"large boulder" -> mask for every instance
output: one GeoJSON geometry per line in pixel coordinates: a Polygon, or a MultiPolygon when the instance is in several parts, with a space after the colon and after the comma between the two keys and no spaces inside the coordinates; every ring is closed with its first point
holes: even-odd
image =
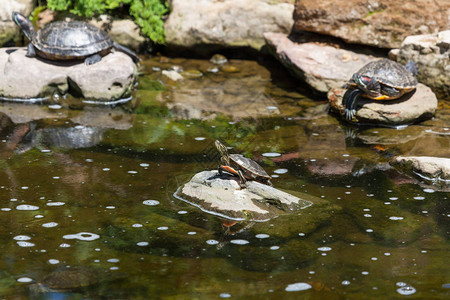
{"type": "Polygon", "coordinates": [[[363,44],[386,48],[398,48],[406,37],[413,34],[427,34],[450,28],[450,21],[448,17],[450,10],[450,1],[410,0],[380,0],[376,1],[360,0],[297,0],[295,4],[294,23],[294,30],[307,31],[330,35],[341,38],[350,43],[363,44]]]}
{"type": "Polygon", "coordinates": [[[197,174],[187,183],[179,188],[175,195],[179,199],[183,200],[196,206],[210,213],[237,220],[243,220],[250,219],[262,221],[268,220],[279,215],[296,212],[311,205],[310,199],[302,199],[267,185],[252,181],[247,182],[245,188],[241,188],[238,182],[238,177],[225,174],[219,176],[218,171],[204,171],[197,174]]]}
{"type": "Polygon", "coordinates": [[[374,59],[374,57],[362,54],[358,54],[349,50],[341,49],[326,45],[311,42],[307,43],[296,43],[289,38],[286,34],[267,32],[264,37],[268,46],[268,50],[295,76],[305,81],[314,89],[319,92],[326,93],[332,88],[342,86],[352,77],[353,73],[374,59]]]}
{"type": "MultiPolygon", "coordinates": [[[[394,126],[415,123],[432,118],[437,110],[437,98],[430,88],[424,85],[419,83],[415,91],[407,94],[396,100],[382,101],[376,101],[359,97],[357,104],[355,117],[350,122],[364,124],[394,126]]],[[[328,97],[332,110],[336,111],[343,118],[345,108],[342,103],[343,96],[347,90],[343,88],[334,88],[328,93],[328,97]]]]}
{"type": "Polygon", "coordinates": [[[0,9],[0,47],[6,43],[14,40],[18,39],[20,33],[19,29],[15,23],[11,19],[12,12],[16,11],[21,13],[25,15],[29,15],[33,9],[35,1],[33,0],[7,0],[1,2],[0,9]]]}
{"type": "Polygon", "coordinates": [[[191,48],[198,47],[193,51],[206,51],[202,45],[211,45],[223,47],[251,47],[258,50],[264,45],[263,32],[280,32],[289,33],[293,24],[293,14],[294,6],[291,1],[283,0],[279,1],[261,0],[230,0],[216,1],[194,0],[189,1],[173,0],[171,4],[171,12],[165,24],[166,41],[169,46],[187,47],[191,48]]]}
{"type": "Polygon", "coordinates": [[[49,62],[36,58],[25,57],[26,51],[25,47],[16,49],[0,49],[0,97],[8,99],[19,99],[42,98],[51,97],[54,93],[65,94],[70,90],[78,96],[89,99],[106,101],[117,100],[129,96],[137,73],[137,67],[129,56],[120,52],[114,52],[107,55],[99,62],[93,65],[86,65],[82,62],[78,63],[49,62]]]}
{"type": "Polygon", "coordinates": [[[438,33],[421,35],[408,36],[403,42],[400,48],[391,50],[390,55],[392,58],[403,64],[411,60],[417,64],[419,73],[417,77],[419,81],[431,87],[440,97],[450,99],[450,40],[450,30],[446,30],[438,33]]]}

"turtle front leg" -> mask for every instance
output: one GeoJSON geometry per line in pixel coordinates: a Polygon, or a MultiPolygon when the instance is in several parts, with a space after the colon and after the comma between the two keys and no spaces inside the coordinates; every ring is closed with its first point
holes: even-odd
{"type": "Polygon", "coordinates": [[[241,188],[245,188],[246,187],[245,183],[246,185],[247,180],[244,176],[241,170],[238,170],[237,173],[240,179],[240,184],[241,188]]]}
{"type": "Polygon", "coordinates": [[[86,57],[84,62],[85,62],[86,65],[90,65],[100,62],[102,58],[99,54],[94,54],[94,55],[86,57]]]}
{"type": "Polygon", "coordinates": [[[403,92],[393,87],[389,87],[389,86],[384,85],[383,84],[382,89],[383,94],[389,96],[391,98],[398,98],[402,96],[403,94],[403,92]]]}
{"type": "Polygon", "coordinates": [[[35,48],[31,42],[28,45],[26,56],[27,57],[35,57],[36,55],[36,53],[35,48]]]}
{"type": "Polygon", "coordinates": [[[346,98],[344,94],[344,97],[343,102],[345,109],[344,113],[345,115],[345,119],[348,120],[352,120],[352,119],[356,112],[356,104],[358,96],[361,94],[361,90],[357,89],[356,89],[352,91],[351,91],[349,95],[346,98]]]}

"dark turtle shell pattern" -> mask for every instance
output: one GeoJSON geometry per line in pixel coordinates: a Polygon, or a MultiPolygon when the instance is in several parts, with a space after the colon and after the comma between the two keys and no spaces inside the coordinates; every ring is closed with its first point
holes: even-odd
{"type": "Polygon", "coordinates": [[[113,40],[104,31],[84,22],[73,21],[71,22],[54,22],[49,24],[41,30],[36,32],[33,36],[32,43],[41,55],[49,59],[80,59],[97,53],[101,54],[105,54],[110,51],[114,44],[113,40]]]}
{"type": "Polygon", "coordinates": [[[252,160],[243,156],[244,155],[238,154],[230,154],[230,158],[232,163],[236,164],[243,172],[245,177],[250,180],[270,180],[271,178],[267,173],[259,164],[252,160]]]}

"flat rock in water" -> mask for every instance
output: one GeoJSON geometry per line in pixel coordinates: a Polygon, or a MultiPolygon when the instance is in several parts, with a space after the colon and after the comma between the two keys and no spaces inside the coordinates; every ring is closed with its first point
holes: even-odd
{"type": "Polygon", "coordinates": [[[310,201],[304,200],[270,186],[253,181],[248,181],[245,188],[240,188],[237,177],[225,174],[221,177],[217,171],[204,171],[197,174],[187,183],[180,187],[174,195],[177,198],[192,204],[207,212],[231,219],[240,220],[252,219],[256,221],[266,221],[273,217],[298,211],[311,205],[310,201]]]}
{"type": "Polygon", "coordinates": [[[114,52],[104,56],[100,62],[92,65],[85,65],[83,61],[77,63],[71,62],[52,62],[36,58],[25,57],[26,48],[5,49],[0,49],[0,97],[9,100],[24,100],[36,98],[44,98],[52,96],[54,93],[65,94],[73,90],[78,96],[92,100],[111,101],[124,98],[130,95],[137,72],[137,67],[129,56],[120,52],[114,52]]]}
{"type": "MultiPolygon", "coordinates": [[[[432,118],[437,110],[437,98],[430,88],[424,85],[419,83],[414,91],[405,95],[398,99],[393,100],[379,101],[367,99],[359,97],[357,104],[355,117],[349,122],[356,123],[374,125],[380,125],[395,126],[415,123],[432,118]]],[[[328,98],[331,105],[331,109],[337,112],[344,120],[344,107],[342,103],[343,96],[347,90],[343,88],[334,88],[329,91],[328,98]]]]}
{"type": "Polygon", "coordinates": [[[332,88],[343,86],[352,76],[355,72],[374,59],[374,57],[353,52],[348,50],[340,49],[330,46],[313,43],[295,43],[285,34],[268,32],[263,35],[269,50],[275,58],[281,62],[293,75],[305,81],[313,88],[319,92],[326,93],[332,88]]]}
{"type": "Polygon", "coordinates": [[[433,180],[442,181],[446,182],[450,184],[450,158],[446,158],[425,156],[398,156],[393,159],[390,164],[408,172],[429,180],[433,180]]]}

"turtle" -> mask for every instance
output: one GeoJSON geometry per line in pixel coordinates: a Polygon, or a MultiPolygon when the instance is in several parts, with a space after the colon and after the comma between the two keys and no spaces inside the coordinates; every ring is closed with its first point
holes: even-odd
{"type": "Polygon", "coordinates": [[[389,59],[380,59],[367,64],[354,74],[347,84],[349,91],[344,95],[343,102],[345,109],[345,118],[351,121],[356,111],[356,101],[359,96],[374,100],[392,100],[400,98],[403,95],[412,91],[416,88],[417,82],[415,75],[417,75],[417,68],[414,62],[411,61],[405,66],[389,59]]]}
{"type": "Polygon", "coordinates": [[[140,61],[139,57],[131,50],[113,41],[106,32],[91,25],[85,22],[77,21],[59,21],[48,24],[41,30],[35,31],[33,26],[30,20],[18,12],[12,12],[12,18],[30,42],[28,46],[26,57],[35,57],[36,55],[42,58],[50,60],[71,60],[75,59],[80,60],[84,59],[85,65],[91,65],[100,61],[102,57],[107,54],[113,49],[123,52],[130,56],[136,64],[140,61]]]}
{"type": "Polygon", "coordinates": [[[240,182],[241,188],[249,180],[256,181],[268,185],[272,186],[270,181],[271,177],[267,173],[260,165],[251,159],[247,158],[240,154],[229,154],[226,146],[223,145],[220,141],[216,140],[215,145],[221,156],[220,159],[221,163],[218,168],[218,172],[222,177],[223,171],[240,177],[240,182]]]}

